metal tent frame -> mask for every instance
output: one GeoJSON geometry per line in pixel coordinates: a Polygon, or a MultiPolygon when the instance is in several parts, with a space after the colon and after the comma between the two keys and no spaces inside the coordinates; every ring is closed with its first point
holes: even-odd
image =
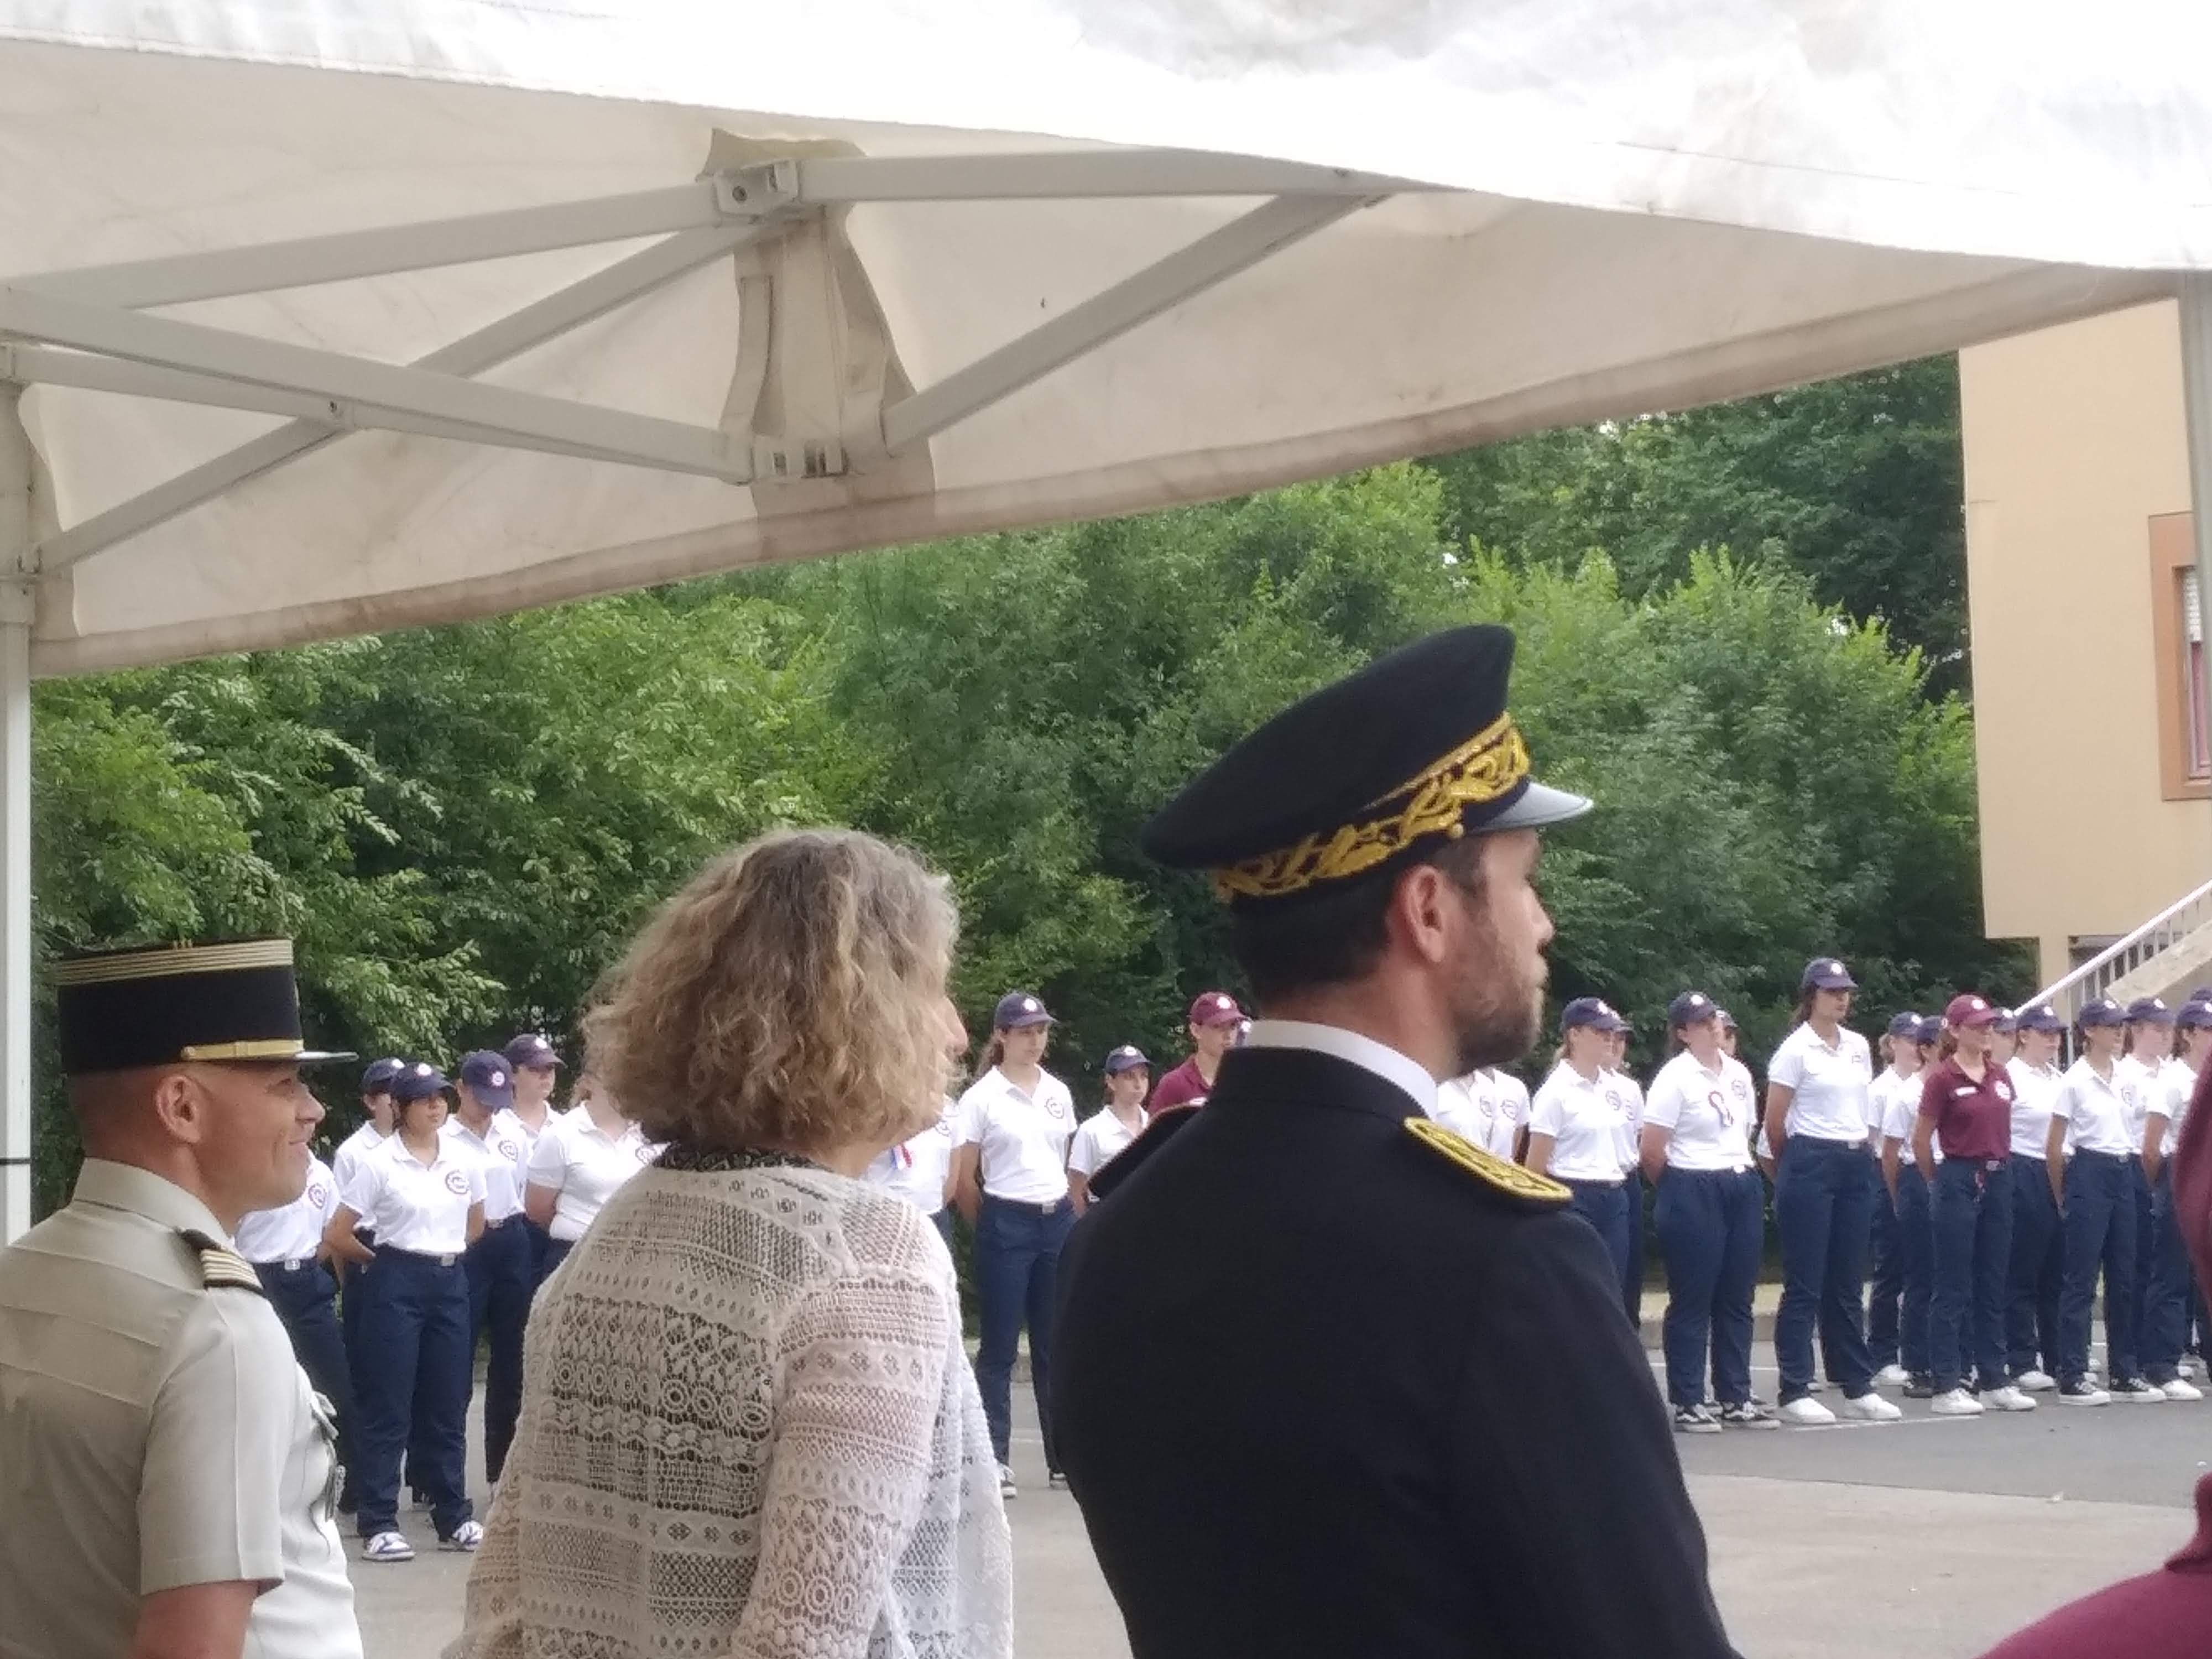
{"type": "Polygon", "coordinates": [[[855,465],[836,445],[796,444],[487,384],[474,377],[690,274],[819,216],[864,204],[1164,198],[1260,199],[1237,217],[881,411],[882,451],[892,458],[1367,204],[1427,186],[1336,169],[1177,151],[1127,149],[913,157],[798,156],[728,168],[665,189],[16,277],[0,285],[0,1243],[28,1227],[31,1206],[31,647],[39,582],[358,430],[392,431],[610,462],[744,484],[759,478],[834,476],[855,465]],[[653,243],[404,367],[147,313],[164,307],[649,238],[653,243]],[[19,407],[25,389],[41,384],[285,416],[288,423],[80,521],[37,538],[34,459],[19,407]]]}

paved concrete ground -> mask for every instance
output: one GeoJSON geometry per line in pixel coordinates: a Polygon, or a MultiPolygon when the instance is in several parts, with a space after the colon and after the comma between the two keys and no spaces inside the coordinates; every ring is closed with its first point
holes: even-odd
{"type": "MultiPolygon", "coordinates": [[[[2112,1407],[1962,1420],[1930,1418],[1923,1402],[1904,1401],[1905,1423],[1684,1437],[1677,1441],[1709,1536],[1716,1591],[1736,1644],[1751,1659],[1970,1658],[2019,1623],[2098,1585],[2151,1567],[2191,1535],[2191,1490],[2212,1462],[2212,1404],[2112,1407]]],[[[1024,1491],[1011,1506],[1016,1552],[1018,1644],[1022,1659],[1124,1659],[1128,1650],[1069,1497],[1045,1490],[1041,1449],[1024,1394],[1016,1467],[1024,1491]]],[[[368,1659],[433,1659],[458,1629],[468,1558],[435,1553],[426,1516],[409,1516],[404,1524],[423,1554],[407,1565],[356,1565],[355,1577],[368,1659]]],[[[1753,1387],[1771,1399],[1774,1376],[1759,1370],[1753,1387]]]]}

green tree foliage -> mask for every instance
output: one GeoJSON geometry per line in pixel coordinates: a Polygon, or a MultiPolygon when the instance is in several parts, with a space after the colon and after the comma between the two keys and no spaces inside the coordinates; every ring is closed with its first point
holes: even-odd
{"type": "MultiPolygon", "coordinates": [[[[1010,985],[1039,990],[1065,1020],[1055,1062],[1091,1095],[1091,1067],[1113,1042],[1139,1041],[1164,1063],[1180,1054],[1182,1012],[1199,988],[1237,986],[1218,909],[1199,878],[1156,870],[1136,850],[1143,819],[1226,744],[1301,693],[1419,634],[1467,619],[1509,621],[1522,638],[1514,699],[1545,775],[1599,797],[1601,811],[1553,838],[1544,885],[1559,924],[1554,989],[1602,991],[1637,1013],[1648,1034],[1673,993],[1696,983],[1731,1001],[1758,1049],[1772,1036],[1808,954],[1845,954],[1882,1010],[1968,984],[2008,997],[2027,991],[2025,957],[1979,939],[1971,744],[1966,714],[1881,622],[1854,620],[1787,562],[1680,550],[1630,581],[1625,560],[1572,548],[1506,558],[1496,526],[1467,551],[1455,483],[1434,468],[1408,464],[1206,508],[900,550],[458,627],[41,686],[37,707],[37,936],[40,948],[269,929],[298,935],[314,1034],[369,1053],[456,1054],[529,1025],[570,1036],[596,980],[644,913],[711,852],[776,823],[854,823],[910,843],[951,874],[964,915],[957,993],[974,1030],[1010,985]]],[[[44,1048],[40,1200],[61,1192],[75,1152],[44,1048]]]]}
{"type": "Polygon", "coordinates": [[[1453,544],[1479,544],[1517,564],[1571,570],[1592,550],[1609,553],[1625,591],[1638,597],[1684,579],[1693,549],[1729,549],[1741,561],[1780,564],[1804,574],[1817,597],[1856,617],[1884,619],[1893,641],[1923,652],[1934,696],[1966,687],[1966,613],[1956,359],[1927,359],[1749,399],[1593,428],[1551,432],[1431,461],[1445,484],[1444,532],[1453,544]]]}

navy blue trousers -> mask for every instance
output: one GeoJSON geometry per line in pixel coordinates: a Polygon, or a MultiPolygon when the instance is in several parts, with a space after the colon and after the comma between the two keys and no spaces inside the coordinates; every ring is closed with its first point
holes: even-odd
{"type": "Polygon", "coordinates": [[[2008,1382],[2005,1324],[2011,1243],[2012,1181],[2008,1158],[1990,1170],[1984,1160],[1954,1158],[1938,1167],[1931,1196],[1936,1273],[1929,1319],[1930,1361],[1934,1386],[1939,1394],[1960,1388],[1972,1373],[1982,1387],[1995,1389],[2008,1382]]]}
{"type": "Polygon", "coordinates": [[[2009,1368],[2014,1377],[2036,1368],[2056,1378],[2062,1370],[2059,1309],[2063,1275],[2064,1241],[2063,1218],[2051,1191],[2045,1158],[2014,1153],[2011,1162],[2013,1182],[2013,1240],[2009,1270],[2007,1332],[2009,1368]]]}
{"type": "MultiPolygon", "coordinates": [[[[1902,1287],[1900,1298],[1899,1364],[1913,1376],[1926,1377],[1932,1374],[1929,1328],[1935,1273],[1935,1245],[1929,1188],[1917,1166],[1901,1164],[1898,1173],[1898,1195],[1895,1207],[1901,1262],[1902,1287]]],[[[1880,1198],[1887,1204],[1886,1191],[1880,1198]]]]}
{"type": "Polygon", "coordinates": [[[1049,1410],[1048,1383],[1054,1290],[1060,1250],[1075,1218],[1072,1200],[1062,1199],[1048,1211],[1037,1206],[997,1200],[985,1194],[979,1208],[973,1264],[981,1327],[975,1371],[994,1451],[1000,1464],[1010,1462],[1012,1374],[1022,1327],[1027,1323],[1033,1384],[1048,1470],[1059,1468],[1049,1410]]]}
{"type": "Polygon", "coordinates": [[[1878,1370],[1900,1360],[1902,1304],[1905,1285],[1905,1236],[1897,1209],[1885,1190],[1877,1193],[1870,1235],[1871,1271],[1866,1328],[1870,1364],[1878,1370]]]}
{"type": "Polygon", "coordinates": [[[1879,1169],[1863,1145],[1790,1137],[1778,1171],[1774,1208],[1782,1249],[1784,1287],[1774,1329],[1782,1404],[1808,1395],[1813,1378],[1813,1336],[1817,1322],[1825,1371],[1849,1399],[1869,1390],[1874,1369],[1861,1322],[1866,1261],[1874,1206],[1881,1196],[1879,1169]]]}
{"type": "Polygon", "coordinates": [[[2066,1167],[2063,1211],[2064,1263],[2060,1303],[2061,1383],[2079,1380],[2087,1369],[2091,1318],[2100,1268],[2104,1275],[2108,1376],[2119,1380],[2136,1374],[2137,1358],[2131,1291],[2136,1272],[2136,1217],[2134,1189],[2141,1168],[2125,1156],[2077,1152],[2066,1167]]]}
{"type": "Polygon", "coordinates": [[[464,1255],[470,1306],[471,1346],[489,1330],[489,1345],[484,1398],[484,1449],[487,1481],[496,1484],[512,1443],[521,1406],[524,1337],[531,1302],[538,1279],[538,1248],[525,1218],[517,1214],[486,1229],[464,1255]]]}
{"type": "Polygon", "coordinates": [[[553,1238],[548,1237],[539,1256],[538,1282],[542,1285],[564,1261],[577,1241],[553,1238]]]}
{"type": "Polygon", "coordinates": [[[1624,1279],[1625,1309],[1632,1326],[1639,1325],[1647,1252],[1646,1222],[1646,1186],[1639,1172],[1631,1172],[1624,1182],[1628,1201],[1629,1249],[1624,1279]]]}
{"type": "Polygon", "coordinates": [[[2149,1242],[2145,1250],[2151,1261],[2148,1295],[2142,1314],[2139,1350],[2144,1375],[2153,1382],[2163,1384],[2177,1379],[2197,1295],[2193,1270],[2173,1206],[2171,1159],[2163,1164],[2154,1190],[2149,1242]]]}
{"type": "Polygon", "coordinates": [[[255,1272],[288,1334],[295,1355],[313,1388],[330,1402],[337,1422],[338,1459],[349,1475],[356,1455],[353,1442],[356,1413],[350,1366],[336,1303],[336,1283],[327,1266],[312,1260],[298,1268],[288,1270],[282,1263],[255,1263],[255,1272]]]}
{"type": "Polygon", "coordinates": [[[362,1376],[357,1527],[363,1538],[396,1528],[402,1453],[409,1454],[409,1480],[428,1496],[437,1534],[444,1538],[473,1515],[465,1489],[465,1418],[473,1374],[469,1294],[465,1271],[458,1260],[445,1266],[437,1259],[383,1247],[361,1275],[368,1288],[361,1316],[362,1376]]]}
{"type": "Polygon", "coordinates": [[[1705,1399],[1709,1350],[1713,1398],[1723,1405],[1739,1404],[1750,1398],[1753,1292],[1759,1272],[1764,1233],[1764,1185],[1756,1170],[1733,1172],[1668,1170],[1658,1182],[1653,1219],[1668,1271],[1668,1300],[1662,1328],[1668,1398],[1677,1407],[1700,1404],[1705,1399]]]}
{"type": "Polygon", "coordinates": [[[1604,1244],[1620,1286],[1624,1308],[1631,1304],[1632,1285],[1640,1282],[1640,1266],[1635,1260],[1635,1239],[1640,1230],[1640,1212],[1634,1207],[1641,1197],[1625,1182],[1601,1182],[1563,1180],[1572,1195],[1570,1207],[1590,1224],[1604,1244]]]}

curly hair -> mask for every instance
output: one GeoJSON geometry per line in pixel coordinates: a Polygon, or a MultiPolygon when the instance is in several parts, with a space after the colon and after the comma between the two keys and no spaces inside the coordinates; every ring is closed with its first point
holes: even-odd
{"type": "Polygon", "coordinates": [[[593,1070],[649,1139],[678,1141],[712,1151],[771,1147],[805,1152],[868,1140],[892,1146],[934,1121],[949,1077],[942,1002],[958,923],[947,882],[908,852],[854,830],[801,830],[769,833],[710,860],[640,932],[585,1026],[593,1070]]]}

